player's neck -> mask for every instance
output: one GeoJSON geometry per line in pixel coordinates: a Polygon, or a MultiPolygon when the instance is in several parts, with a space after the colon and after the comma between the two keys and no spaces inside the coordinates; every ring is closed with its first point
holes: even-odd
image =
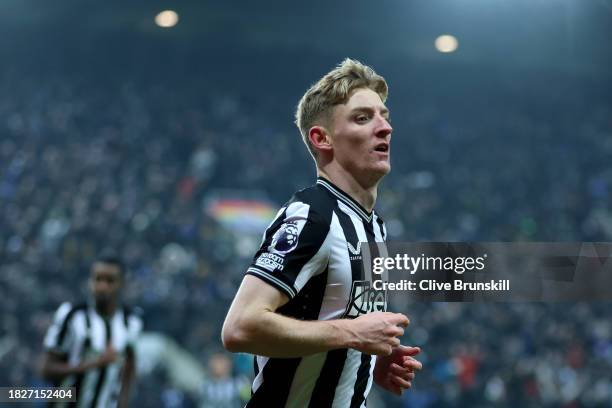
{"type": "Polygon", "coordinates": [[[375,204],[377,196],[377,190],[378,182],[373,184],[361,183],[351,174],[340,168],[330,167],[324,169],[318,168],[317,171],[318,176],[326,178],[356,201],[369,212],[371,212],[375,204]]]}
{"type": "Polygon", "coordinates": [[[116,303],[114,302],[109,302],[111,303],[104,304],[96,303],[95,306],[96,312],[100,315],[104,317],[110,317],[115,314],[116,308],[116,303]]]}

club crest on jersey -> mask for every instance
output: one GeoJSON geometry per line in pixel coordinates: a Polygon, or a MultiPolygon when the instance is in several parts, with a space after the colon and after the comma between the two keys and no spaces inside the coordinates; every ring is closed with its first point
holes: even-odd
{"type": "Polygon", "coordinates": [[[374,289],[369,281],[353,281],[350,299],[343,317],[354,318],[367,313],[379,311],[386,311],[387,302],[386,299],[386,291],[374,289]]]}
{"type": "Polygon", "coordinates": [[[279,228],[273,236],[272,241],[268,249],[270,252],[282,255],[285,255],[297,247],[299,230],[296,222],[286,222],[279,228]]]}

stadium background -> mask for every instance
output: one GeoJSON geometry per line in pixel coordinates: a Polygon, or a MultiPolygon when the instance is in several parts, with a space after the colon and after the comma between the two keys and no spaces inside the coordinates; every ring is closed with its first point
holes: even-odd
{"type": "MultiPolygon", "coordinates": [[[[382,184],[378,206],[388,225],[391,239],[437,241],[612,241],[612,45],[612,3],[606,0],[503,0],[342,2],[250,2],[159,1],[103,2],[4,0],[0,10],[0,385],[42,385],[35,370],[43,335],[58,304],[83,297],[89,262],[102,248],[117,248],[130,267],[125,299],[144,308],[146,329],[139,352],[138,406],[205,407],[201,391],[210,374],[206,361],[221,348],[219,337],[222,320],[267,219],[294,190],[309,185],[314,177],[313,165],[291,120],[295,106],[307,86],[348,55],[371,65],[390,82],[389,106],[393,117],[393,172],[382,184]],[[176,9],[180,19],[174,28],[157,27],[153,17],[163,9],[176,9]],[[440,34],[454,34],[460,45],[454,53],[440,53],[433,44],[440,34]]],[[[423,346],[426,367],[402,399],[375,393],[370,407],[516,407],[600,407],[612,405],[612,327],[610,303],[550,304],[436,304],[406,305],[412,324],[403,342],[423,346]]],[[[234,376],[250,376],[252,362],[244,355],[233,357],[234,376]]]]}

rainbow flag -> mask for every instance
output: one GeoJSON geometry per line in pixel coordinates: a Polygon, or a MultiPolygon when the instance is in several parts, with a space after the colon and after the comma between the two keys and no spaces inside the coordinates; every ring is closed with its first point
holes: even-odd
{"type": "Polygon", "coordinates": [[[262,233],[277,213],[278,209],[268,202],[261,200],[253,199],[228,198],[210,199],[206,206],[206,213],[225,227],[239,232],[256,233],[262,233]]]}

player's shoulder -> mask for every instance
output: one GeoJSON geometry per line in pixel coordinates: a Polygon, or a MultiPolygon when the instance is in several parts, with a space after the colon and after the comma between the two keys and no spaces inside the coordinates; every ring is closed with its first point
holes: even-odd
{"type": "Polygon", "coordinates": [[[66,325],[72,322],[77,314],[86,310],[87,306],[85,303],[74,303],[66,301],[61,304],[56,310],[54,315],[53,320],[56,324],[66,325]]]}
{"type": "Polygon", "coordinates": [[[315,222],[329,223],[335,206],[335,201],[317,183],[315,185],[302,189],[294,193],[290,200],[285,205],[289,213],[290,212],[308,213],[308,218],[315,222]]]}
{"type": "Polygon", "coordinates": [[[126,318],[133,317],[140,319],[142,319],[144,313],[142,308],[137,306],[129,305],[125,305],[125,304],[122,306],[124,314],[126,318]]]}
{"type": "Polygon", "coordinates": [[[85,311],[88,305],[84,302],[77,302],[75,303],[67,301],[62,303],[61,303],[56,312],[57,314],[62,316],[69,317],[80,311],[85,311]]]}

